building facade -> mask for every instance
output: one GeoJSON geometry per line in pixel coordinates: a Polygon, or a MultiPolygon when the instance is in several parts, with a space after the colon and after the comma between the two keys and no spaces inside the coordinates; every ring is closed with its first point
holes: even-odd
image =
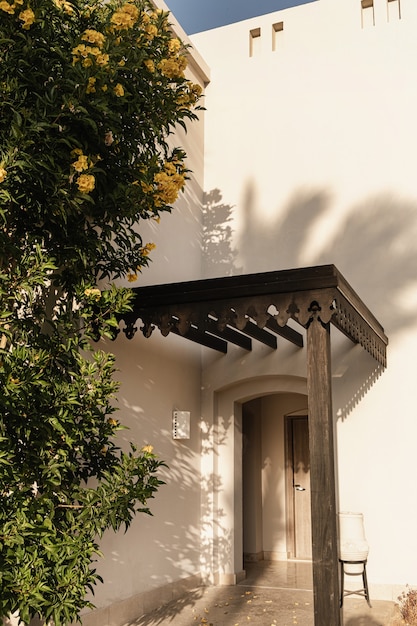
{"type": "MultiPolygon", "coordinates": [[[[384,327],[389,339],[388,368],[382,369],[368,353],[332,328],[332,381],[337,509],[363,513],[369,546],[368,573],[371,598],[395,600],[406,585],[417,585],[417,548],[414,461],[417,430],[414,395],[417,343],[417,193],[415,171],[417,144],[417,7],[414,0],[319,0],[311,3],[193,35],[190,68],[193,80],[205,87],[204,113],[177,142],[187,150],[192,177],[175,211],[149,230],[149,239],[157,244],[152,263],[139,279],[142,286],[335,264],[384,327]]],[[[167,465],[161,489],[151,505],[153,517],[138,516],[126,535],[106,535],[103,542],[104,559],[97,566],[105,581],[94,599],[98,610],[85,617],[85,623],[118,626],[202,581],[233,584],[244,575],[244,555],[249,559],[311,559],[309,506],[295,500],[293,487],[296,482],[308,493],[309,454],[305,444],[309,412],[305,349],[288,342],[279,342],[277,351],[261,343],[249,351],[230,344],[226,355],[187,341],[171,332],[166,338],[156,329],[148,339],[139,332],[129,341],[122,332],[112,347],[120,373],[120,420],[130,428],[125,438],[152,445],[167,465]],[[173,411],[190,413],[190,431],[186,438],[174,438],[173,411]]],[[[176,21],[173,27],[186,38],[176,21]]]]}

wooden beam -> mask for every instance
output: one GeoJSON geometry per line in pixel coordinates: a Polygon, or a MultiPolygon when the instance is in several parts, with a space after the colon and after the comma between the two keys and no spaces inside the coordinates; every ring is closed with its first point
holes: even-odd
{"type": "Polygon", "coordinates": [[[270,330],[281,336],[299,347],[303,347],[303,335],[287,325],[282,327],[273,319],[269,319],[266,324],[266,327],[270,330]]]}
{"type": "Polygon", "coordinates": [[[213,349],[223,353],[223,354],[227,354],[227,341],[225,341],[216,336],[207,333],[191,326],[187,332],[183,336],[179,331],[174,325],[170,331],[170,332],[182,336],[186,337],[187,339],[199,344],[213,349]]]}
{"type": "Polygon", "coordinates": [[[248,321],[242,331],[243,332],[251,337],[273,349],[277,349],[277,339],[275,336],[261,328],[258,327],[254,322],[248,321]]]}
{"type": "Polygon", "coordinates": [[[309,415],[309,443],[310,447],[312,536],[314,611],[315,626],[341,626],[341,612],[339,606],[339,579],[337,533],[335,483],[332,399],[331,384],[330,333],[329,324],[323,324],[318,316],[319,312],[314,311],[307,329],[307,380],[309,415]]]}
{"type": "Polygon", "coordinates": [[[246,350],[251,351],[252,349],[252,343],[251,339],[247,336],[227,326],[222,330],[219,331],[217,321],[212,319],[208,318],[205,324],[205,330],[210,333],[236,345],[246,350]]]}

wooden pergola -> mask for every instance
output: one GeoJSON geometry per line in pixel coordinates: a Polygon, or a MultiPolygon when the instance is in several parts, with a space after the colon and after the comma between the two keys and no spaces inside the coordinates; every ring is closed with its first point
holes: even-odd
{"type": "Polygon", "coordinates": [[[306,334],[311,496],[314,610],[316,626],[340,626],[338,555],[331,377],[330,338],[330,323],[336,327],[354,343],[359,343],[382,367],[386,367],[386,349],[388,340],[381,325],[334,265],[313,267],[136,288],[133,312],[121,316],[125,323],[124,331],[129,339],[137,330],[136,321],[141,318],[143,334],[148,338],[156,326],[164,336],[173,333],[226,354],[228,343],[232,343],[246,350],[251,350],[253,341],[261,342],[273,349],[277,348],[279,336],[302,348],[306,334]],[[288,324],[290,318],[307,330],[303,334],[288,324]]]}

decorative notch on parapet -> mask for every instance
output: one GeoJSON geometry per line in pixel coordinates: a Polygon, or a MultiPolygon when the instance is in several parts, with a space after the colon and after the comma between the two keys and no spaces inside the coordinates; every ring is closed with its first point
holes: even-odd
{"type": "MultiPolygon", "coordinates": [[[[361,24],[363,28],[375,26],[375,9],[374,4],[375,0],[361,0],[361,24]]],[[[386,14],[387,22],[394,22],[401,19],[401,0],[385,0],[386,6],[386,14]]]]}
{"type": "Polygon", "coordinates": [[[374,0],[361,0],[361,23],[363,29],[370,26],[375,26],[375,17],[374,4],[374,0]]]}
{"type": "MultiPolygon", "coordinates": [[[[249,30],[249,57],[259,56],[261,53],[262,42],[261,37],[261,27],[249,30]]],[[[284,22],[280,21],[272,24],[272,31],[271,48],[273,52],[280,50],[283,46],[284,38],[284,22]]]]}
{"type": "Polygon", "coordinates": [[[279,22],[272,25],[272,51],[276,51],[282,48],[283,44],[284,24],[283,22],[279,22]]]}
{"type": "Polygon", "coordinates": [[[259,54],[261,50],[261,28],[250,29],[249,36],[249,56],[252,57],[259,54]]]}
{"type": "Polygon", "coordinates": [[[388,22],[397,21],[401,19],[401,0],[386,0],[387,4],[387,20],[388,22]]]}

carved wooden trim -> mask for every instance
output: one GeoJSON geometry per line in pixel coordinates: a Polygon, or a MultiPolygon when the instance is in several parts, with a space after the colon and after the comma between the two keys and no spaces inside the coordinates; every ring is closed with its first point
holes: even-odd
{"type": "Polygon", "coordinates": [[[387,363],[386,354],[387,341],[385,335],[381,335],[378,329],[373,328],[370,323],[365,321],[348,301],[348,300],[339,293],[336,299],[336,309],[332,321],[332,323],[352,341],[359,344],[381,365],[385,368],[387,363]]]}

